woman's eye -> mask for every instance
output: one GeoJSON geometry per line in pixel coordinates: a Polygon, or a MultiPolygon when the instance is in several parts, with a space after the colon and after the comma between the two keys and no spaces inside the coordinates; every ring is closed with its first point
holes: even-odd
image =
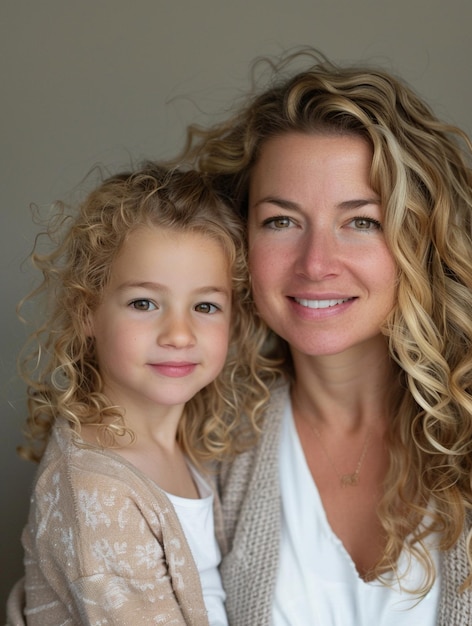
{"type": "Polygon", "coordinates": [[[288,217],[282,216],[272,217],[267,219],[263,221],[263,226],[274,229],[283,229],[287,228],[292,224],[292,220],[288,217]]]}
{"type": "Polygon", "coordinates": [[[216,305],[211,303],[205,302],[201,303],[200,303],[195,306],[195,311],[199,312],[200,313],[212,314],[217,312],[218,311],[222,309],[216,305]]]}
{"type": "Polygon", "coordinates": [[[352,223],[356,229],[361,230],[381,230],[382,228],[381,224],[379,221],[372,218],[364,217],[353,218],[352,223]]]}
{"type": "Polygon", "coordinates": [[[156,305],[149,300],[145,299],[136,299],[138,300],[134,300],[129,304],[135,309],[141,311],[149,311],[157,309],[156,305]]]}

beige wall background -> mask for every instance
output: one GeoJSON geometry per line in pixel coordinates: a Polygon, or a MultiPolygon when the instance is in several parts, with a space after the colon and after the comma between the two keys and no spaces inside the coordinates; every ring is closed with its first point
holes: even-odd
{"type": "Polygon", "coordinates": [[[422,94],[440,116],[472,132],[471,34],[472,6],[469,0],[213,0],[41,0],[2,0],[0,4],[0,160],[0,270],[1,292],[0,361],[0,543],[0,603],[3,610],[8,590],[22,572],[20,534],[25,521],[34,466],[18,459],[15,452],[25,415],[22,384],[16,379],[15,358],[26,333],[14,315],[16,302],[29,290],[34,275],[23,265],[37,230],[31,220],[30,203],[46,208],[57,198],[68,198],[94,163],[117,170],[143,158],[171,157],[182,146],[185,126],[191,122],[209,123],[225,110],[248,87],[248,66],[255,56],[276,54],[295,45],[312,44],[337,61],[366,61],[380,64],[402,75],[422,94]]]}

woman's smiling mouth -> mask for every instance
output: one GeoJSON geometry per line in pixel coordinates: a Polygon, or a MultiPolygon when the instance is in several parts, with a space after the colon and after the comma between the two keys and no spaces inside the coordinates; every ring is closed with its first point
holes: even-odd
{"type": "Polygon", "coordinates": [[[318,309],[329,308],[344,303],[355,298],[332,299],[320,300],[314,300],[299,298],[294,297],[293,300],[302,306],[313,309],[318,309]]]}

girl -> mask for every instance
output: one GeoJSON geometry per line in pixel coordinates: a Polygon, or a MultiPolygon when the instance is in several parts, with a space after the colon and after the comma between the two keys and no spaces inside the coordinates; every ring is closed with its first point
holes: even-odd
{"type": "Polygon", "coordinates": [[[258,354],[265,330],[252,315],[245,257],[244,234],[234,213],[208,188],[197,172],[168,171],[148,163],[141,171],[112,176],[88,196],[74,220],[63,213],[50,224],[49,235],[54,239],[63,234],[52,253],[32,255],[45,280],[32,296],[47,295],[48,308],[45,321],[34,335],[21,369],[28,384],[29,412],[27,431],[32,443],[22,450],[23,455],[40,463],[35,482],[28,522],[22,537],[25,553],[25,605],[21,609],[21,584],[13,591],[9,604],[10,623],[22,623],[22,610],[29,625],[82,624],[227,624],[218,567],[224,542],[218,504],[203,469],[207,463],[230,456],[249,443],[267,392],[263,377],[272,371],[258,354]]]}

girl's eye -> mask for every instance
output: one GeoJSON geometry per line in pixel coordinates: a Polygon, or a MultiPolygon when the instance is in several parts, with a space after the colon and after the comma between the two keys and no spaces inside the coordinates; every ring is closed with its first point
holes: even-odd
{"type": "Polygon", "coordinates": [[[141,311],[149,311],[157,309],[156,305],[149,300],[145,299],[136,299],[138,300],[134,300],[129,304],[135,309],[141,311]]]}
{"type": "Polygon", "coordinates": [[[288,217],[284,216],[276,216],[267,219],[263,221],[263,226],[274,229],[286,229],[292,224],[292,220],[288,217]]]}
{"type": "Polygon", "coordinates": [[[367,217],[357,217],[352,220],[352,223],[356,229],[361,230],[381,230],[382,228],[381,223],[377,220],[367,217]]]}
{"type": "Polygon", "coordinates": [[[211,303],[205,302],[201,303],[200,303],[195,306],[195,311],[202,313],[209,314],[213,314],[221,310],[218,306],[211,303]]]}

